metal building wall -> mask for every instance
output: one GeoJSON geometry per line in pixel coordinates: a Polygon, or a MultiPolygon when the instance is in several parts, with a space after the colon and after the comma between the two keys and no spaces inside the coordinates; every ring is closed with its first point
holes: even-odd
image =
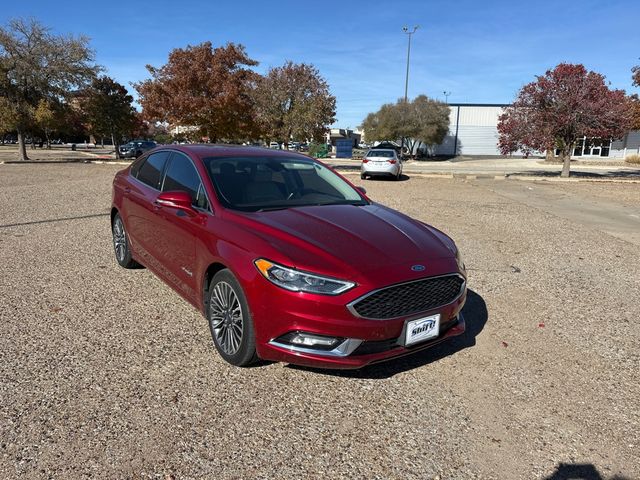
{"type": "Polygon", "coordinates": [[[450,122],[449,131],[443,142],[435,148],[435,154],[440,155],[487,155],[492,156],[499,155],[497,125],[499,116],[502,112],[503,105],[451,104],[450,109],[450,122]]]}
{"type": "Polygon", "coordinates": [[[610,150],[609,158],[624,158],[625,155],[640,154],[640,130],[635,130],[628,133],[624,139],[620,140],[616,140],[612,142],[610,150]]]}

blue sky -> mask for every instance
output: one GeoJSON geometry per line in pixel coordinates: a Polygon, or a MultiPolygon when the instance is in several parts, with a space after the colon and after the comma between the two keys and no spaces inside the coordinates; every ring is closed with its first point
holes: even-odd
{"type": "Polygon", "coordinates": [[[449,102],[506,103],[511,101],[519,88],[562,61],[582,64],[605,75],[613,87],[639,93],[631,84],[631,67],[640,63],[640,4],[639,0],[581,1],[451,1],[441,0],[409,1],[353,1],[333,2],[216,0],[128,1],[113,0],[105,2],[28,0],[5,3],[0,10],[1,24],[15,16],[35,17],[58,33],[87,34],[97,55],[97,62],[107,67],[107,73],[133,91],[129,83],[147,78],[146,65],[162,66],[171,49],[210,40],[215,46],[229,42],[242,43],[250,56],[261,63],[256,69],[260,74],[287,61],[313,63],[327,80],[337,100],[337,127],[357,127],[368,113],[404,95],[407,37],[402,32],[402,25],[421,25],[412,41],[409,97],[423,94],[444,100],[443,91],[451,92],[449,102]]]}

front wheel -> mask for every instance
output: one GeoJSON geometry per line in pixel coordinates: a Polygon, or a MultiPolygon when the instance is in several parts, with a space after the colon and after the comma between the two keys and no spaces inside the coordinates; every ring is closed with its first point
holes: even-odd
{"type": "Polygon", "coordinates": [[[121,217],[119,213],[116,213],[112,222],[112,230],[114,250],[117,262],[124,268],[130,269],[134,268],[138,268],[141,266],[132,257],[130,243],[121,217]]]}
{"type": "Polygon", "coordinates": [[[225,361],[236,366],[247,366],[257,361],[253,324],[244,292],[236,278],[229,270],[225,269],[217,273],[212,280],[209,289],[208,321],[214,344],[218,352],[225,361]]]}

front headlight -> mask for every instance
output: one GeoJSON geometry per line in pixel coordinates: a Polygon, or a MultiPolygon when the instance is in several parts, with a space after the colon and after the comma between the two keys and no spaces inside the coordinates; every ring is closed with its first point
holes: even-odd
{"type": "Polygon", "coordinates": [[[355,283],[322,276],[285,267],[274,263],[264,259],[258,259],[254,263],[262,275],[268,280],[278,286],[291,291],[330,295],[336,295],[344,292],[355,286],[355,283]]]}

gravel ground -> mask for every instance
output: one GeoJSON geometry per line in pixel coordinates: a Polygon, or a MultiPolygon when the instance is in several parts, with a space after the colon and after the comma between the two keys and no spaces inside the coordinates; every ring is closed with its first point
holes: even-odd
{"type": "MultiPolygon", "coordinates": [[[[117,165],[46,165],[0,165],[0,478],[196,478],[529,479],[533,478],[640,479],[640,357],[638,353],[640,268],[636,245],[500,196],[498,182],[473,183],[458,179],[414,178],[403,182],[365,181],[371,197],[445,230],[457,240],[469,269],[471,294],[465,312],[469,325],[468,334],[436,349],[355,372],[326,372],[269,363],[245,370],[226,365],[215,353],[205,319],[147,270],[125,271],[113,259],[108,221],[111,181],[117,165]]],[[[637,205],[639,186],[612,184],[606,187],[558,184],[555,188],[583,189],[598,198],[602,187],[608,201],[637,205]]]]}

